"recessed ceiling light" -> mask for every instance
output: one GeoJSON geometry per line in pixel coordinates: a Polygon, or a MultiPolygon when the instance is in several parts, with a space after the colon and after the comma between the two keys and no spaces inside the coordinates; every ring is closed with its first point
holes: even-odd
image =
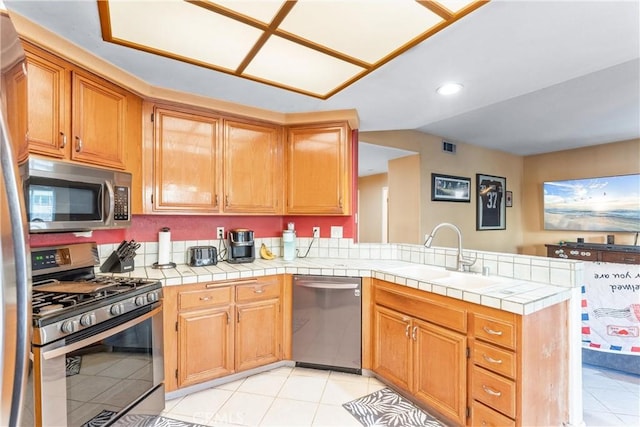
{"type": "Polygon", "coordinates": [[[456,93],[460,91],[463,87],[463,85],[459,83],[447,83],[437,88],[437,92],[441,95],[451,95],[456,93]]]}

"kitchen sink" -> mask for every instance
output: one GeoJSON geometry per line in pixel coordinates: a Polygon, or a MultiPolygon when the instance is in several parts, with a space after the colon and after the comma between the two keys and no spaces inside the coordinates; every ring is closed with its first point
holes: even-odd
{"type": "Polygon", "coordinates": [[[459,288],[463,290],[480,290],[502,284],[505,280],[495,277],[482,276],[477,274],[452,272],[451,274],[446,277],[435,278],[431,283],[435,284],[459,288]]]}
{"type": "Polygon", "coordinates": [[[443,278],[449,276],[452,272],[438,267],[423,265],[412,265],[408,266],[396,267],[385,269],[385,271],[401,276],[419,280],[429,282],[433,281],[434,279],[443,278]]]}

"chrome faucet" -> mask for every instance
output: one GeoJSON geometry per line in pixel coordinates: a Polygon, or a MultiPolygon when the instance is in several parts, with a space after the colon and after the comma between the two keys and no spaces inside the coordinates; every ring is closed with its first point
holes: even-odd
{"type": "Polygon", "coordinates": [[[430,234],[426,238],[424,245],[426,248],[431,247],[432,242],[434,237],[436,233],[440,228],[445,227],[451,228],[457,233],[458,239],[458,248],[457,267],[457,271],[469,271],[471,265],[473,265],[476,261],[476,259],[471,260],[463,257],[462,239],[462,235],[460,229],[456,225],[449,223],[441,223],[436,225],[430,234]]]}

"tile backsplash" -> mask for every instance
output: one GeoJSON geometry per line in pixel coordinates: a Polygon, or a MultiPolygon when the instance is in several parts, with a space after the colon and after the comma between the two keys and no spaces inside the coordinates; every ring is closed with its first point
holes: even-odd
{"type": "MultiPolygon", "coordinates": [[[[438,266],[455,269],[457,262],[457,249],[437,247],[428,248],[418,244],[394,244],[354,243],[352,238],[309,238],[296,238],[298,257],[321,258],[384,260],[397,260],[438,266]]],[[[580,261],[564,260],[543,257],[469,250],[463,250],[464,257],[477,260],[471,267],[472,272],[481,273],[484,267],[488,268],[489,274],[516,279],[545,283],[561,286],[572,287],[582,284],[583,274],[583,265],[580,261]]],[[[219,254],[225,247],[227,241],[215,240],[189,240],[172,242],[172,262],[184,265],[187,261],[187,249],[192,246],[202,246],[207,245],[217,247],[219,254]]],[[[135,259],[136,267],[150,266],[158,261],[158,242],[146,242],[141,244],[135,259]]],[[[281,256],[283,252],[282,239],[279,237],[255,239],[256,259],[259,259],[259,248],[263,242],[276,256],[281,256]]],[[[102,264],[117,246],[117,244],[100,244],[98,248],[102,264]]]]}

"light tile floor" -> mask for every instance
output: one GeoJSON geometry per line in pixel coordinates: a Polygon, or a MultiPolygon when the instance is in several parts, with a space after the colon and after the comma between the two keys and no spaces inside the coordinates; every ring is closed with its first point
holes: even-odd
{"type": "MultiPolygon", "coordinates": [[[[377,379],[342,373],[299,368],[284,367],[168,401],[162,416],[210,426],[361,426],[341,405],[344,403],[386,387],[377,379]]],[[[589,365],[583,365],[583,378],[584,420],[587,426],[640,426],[640,377],[589,365]]]]}
{"type": "Polygon", "coordinates": [[[583,369],[583,393],[584,421],[587,426],[640,426],[640,376],[584,364],[583,369]]]}

